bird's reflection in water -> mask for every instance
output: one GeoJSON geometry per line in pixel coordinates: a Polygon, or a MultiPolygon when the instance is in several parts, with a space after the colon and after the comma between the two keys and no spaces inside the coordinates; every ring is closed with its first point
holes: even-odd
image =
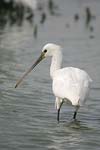
{"type": "Polygon", "coordinates": [[[72,120],[68,121],[70,120],[66,121],[62,121],[61,124],[63,124],[64,127],[73,129],[74,130],[91,130],[91,126],[90,128],[85,122],[77,120],[77,119],[74,120],[73,118],[72,120]]]}

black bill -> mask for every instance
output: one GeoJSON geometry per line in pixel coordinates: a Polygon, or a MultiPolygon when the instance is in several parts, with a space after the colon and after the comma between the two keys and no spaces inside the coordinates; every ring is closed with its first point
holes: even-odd
{"type": "Polygon", "coordinates": [[[37,64],[39,64],[39,62],[43,60],[45,57],[43,51],[40,56],[36,61],[28,70],[18,81],[15,86],[16,89],[18,86],[27,75],[34,69],[37,64]]]}

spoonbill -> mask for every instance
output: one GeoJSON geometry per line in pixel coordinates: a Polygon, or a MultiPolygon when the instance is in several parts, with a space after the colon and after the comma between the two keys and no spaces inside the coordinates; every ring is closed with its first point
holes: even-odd
{"type": "Polygon", "coordinates": [[[47,43],[43,48],[41,54],[34,64],[30,67],[26,73],[19,79],[15,86],[15,88],[18,86],[27,75],[40,61],[49,56],[53,57],[52,58],[50,69],[50,75],[52,79],[52,89],[55,96],[55,106],[57,110],[57,120],[59,123],[60,114],[60,110],[63,103],[69,100],[72,104],[74,107],[75,105],[75,111],[73,117],[74,121],[76,118],[76,117],[78,110],[85,102],[89,92],[90,86],[90,82],[92,82],[92,80],[89,76],[85,71],[78,68],[73,67],[69,67],[61,68],[62,60],[62,48],[58,45],[51,43],[47,43]]]}

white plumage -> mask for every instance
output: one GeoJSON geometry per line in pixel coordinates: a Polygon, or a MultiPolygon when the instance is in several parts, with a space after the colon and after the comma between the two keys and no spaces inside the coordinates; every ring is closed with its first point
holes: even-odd
{"type": "Polygon", "coordinates": [[[57,115],[57,119],[59,123],[59,119],[60,109],[63,103],[64,102],[68,100],[75,106],[76,110],[75,110],[73,118],[76,119],[76,115],[79,108],[81,106],[85,103],[87,97],[89,92],[90,82],[92,81],[88,74],[85,71],[78,68],[71,67],[61,68],[62,60],[62,55],[61,48],[60,46],[55,44],[50,43],[48,44],[47,44],[43,47],[42,52],[39,58],[38,59],[29,69],[22,77],[17,83],[15,87],[19,86],[18,85],[29,72],[43,59],[46,57],[51,56],[52,58],[50,70],[50,74],[53,81],[52,87],[53,91],[54,94],[56,98],[55,103],[55,105],[58,111],[57,115]]]}
{"type": "MultiPolygon", "coordinates": [[[[77,106],[77,105],[81,106],[83,105],[85,101],[87,96],[88,96],[89,88],[89,83],[92,81],[86,72],[80,69],[72,67],[68,67],[66,68],[60,69],[56,71],[53,79],[53,91],[56,97],[58,97],[62,99],[65,99],[71,101],[72,105],[77,106]]],[[[57,110],[59,107],[57,104],[58,107],[57,110]]]]}

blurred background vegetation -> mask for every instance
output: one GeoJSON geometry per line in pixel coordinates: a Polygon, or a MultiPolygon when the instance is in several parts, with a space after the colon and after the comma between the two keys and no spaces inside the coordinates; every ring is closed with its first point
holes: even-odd
{"type": "MultiPolygon", "coordinates": [[[[37,37],[38,27],[40,24],[44,24],[48,18],[48,14],[52,16],[58,17],[62,15],[61,14],[60,9],[58,5],[58,1],[56,0],[0,0],[0,28],[4,28],[6,25],[10,26],[10,27],[15,25],[22,26],[25,21],[29,22],[31,25],[35,25],[34,26],[33,34],[36,39],[37,37]]],[[[94,27],[90,25],[90,23],[91,21],[96,19],[96,15],[91,13],[91,9],[87,6],[85,6],[84,13],[85,18],[84,23],[87,29],[88,27],[90,31],[93,32],[94,28],[94,27]]],[[[76,13],[73,14],[73,20],[77,23],[82,16],[80,18],[80,14],[76,12],[76,13]]],[[[69,29],[70,24],[68,21],[66,24],[67,29],[68,27],[69,29]]],[[[79,3],[82,3],[82,0],[80,0],[79,3]]],[[[90,37],[93,38],[93,36],[90,37]]],[[[67,18],[66,19],[67,21],[67,18]]]]}
{"type": "Polygon", "coordinates": [[[52,15],[57,15],[56,11],[58,8],[58,6],[52,1],[54,0],[48,0],[46,1],[42,0],[38,1],[34,0],[0,0],[0,27],[4,28],[7,25],[12,26],[16,24],[16,25],[21,26],[22,26],[24,21],[26,21],[30,23],[31,24],[35,24],[35,25],[34,29],[35,27],[34,35],[36,38],[37,34],[37,24],[36,25],[35,21],[38,13],[40,17],[39,19],[39,22],[37,23],[43,24],[45,23],[43,22],[45,22],[47,18],[47,13],[46,15],[47,9],[51,16],[52,15]]]}

